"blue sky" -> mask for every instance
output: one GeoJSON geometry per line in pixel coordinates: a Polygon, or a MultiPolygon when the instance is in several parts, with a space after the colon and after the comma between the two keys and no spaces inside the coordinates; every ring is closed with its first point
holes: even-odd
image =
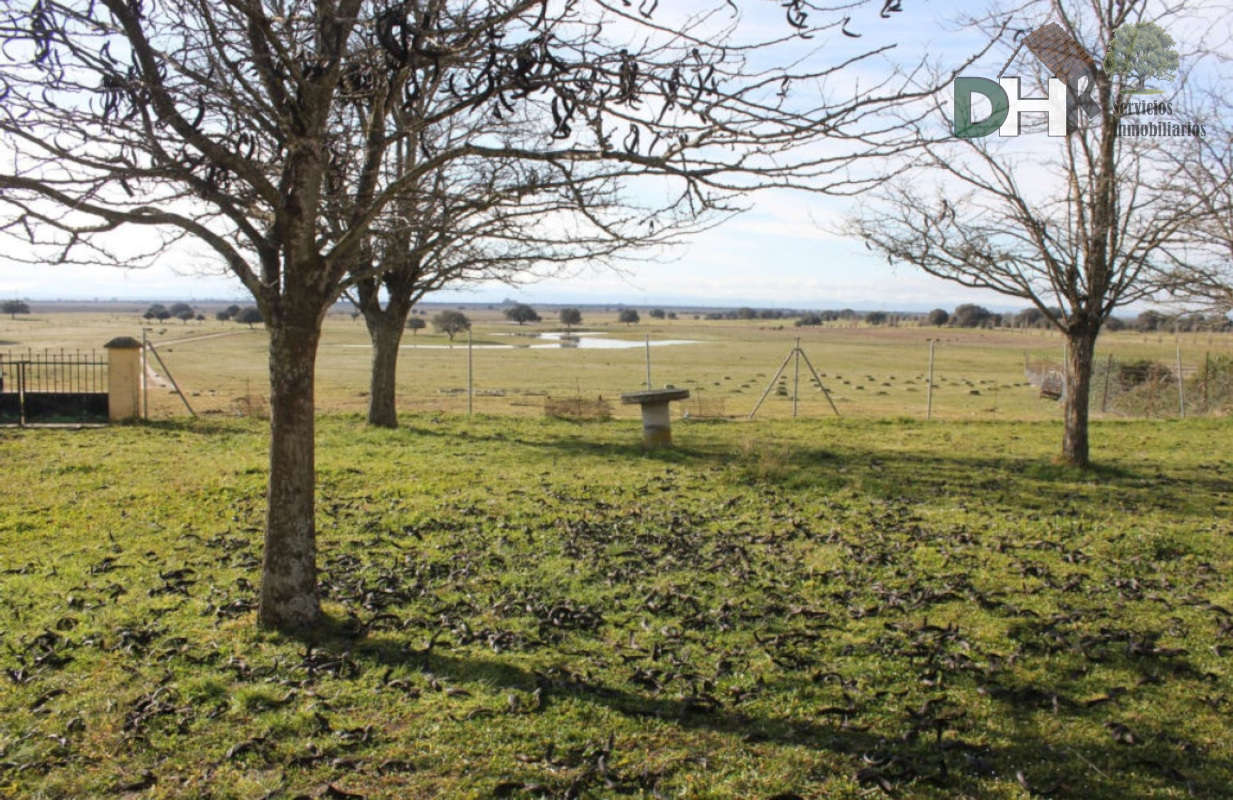
{"type": "MultiPolygon", "coordinates": [[[[996,309],[1016,309],[1025,305],[992,293],[966,289],[903,266],[893,268],[866,251],[861,243],[834,233],[832,228],[856,208],[854,200],[776,191],[748,196],[747,212],[658,257],[630,263],[620,272],[577,267],[567,277],[546,280],[517,289],[502,285],[478,286],[463,292],[443,292],[429,298],[435,301],[492,302],[511,296],[528,302],[624,303],[642,305],[754,305],[762,307],[915,310],[975,301],[996,309]]],[[[180,249],[168,253],[156,266],[143,270],[51,266],[38,271],[0,259],[0,296],[39,299],[113,298],[158,300],[215,298],[243,300],[247,295],[236,280],[220,272],[211,258],[180,249]]],[[[897,42],[898,58],[909,63],[924,53],[942,66],[959,62],[976,46],[976,38],[946,29],[958,10],[975,6],[948,0],[903,0],[904,12],[882,21],[876,5],[852,11],[851,28],[863,34],[858,40],[836,34],[831,41],[814,40],[823,47],[822,57],[836,59],[852,48],[897,42]]],[[[991,51],[970,74],[995,75],[1006,61],[1006,49],[991,51]]],[[[867,86],[883,65],[870,64],[850,73],[867,86]]],[[[772,1],[759,24],[780,24],[782,8],[772,1]]],[[[1034,147],[1058,147],[1057,140],[1035,135],[1034,147]]]]}

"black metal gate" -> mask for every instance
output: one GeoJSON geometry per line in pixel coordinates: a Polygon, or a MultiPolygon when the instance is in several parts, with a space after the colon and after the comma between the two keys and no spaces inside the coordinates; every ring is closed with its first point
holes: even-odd
{"type": "Polygon", "coordinates": [[[0,424],[100,423],[108,420],[107,360],[95,353],[67,352],[62,350],[18,353],[0,353],[0,424]]]}

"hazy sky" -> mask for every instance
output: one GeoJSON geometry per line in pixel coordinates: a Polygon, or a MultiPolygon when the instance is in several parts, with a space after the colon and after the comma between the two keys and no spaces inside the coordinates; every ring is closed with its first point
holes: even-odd
{"type": "MultiPolygon", "coordinates": [[[[748,196],[749,211],[657,258],[630,264],[620,273],[577,267],[567,277],[543,281],[515,290],[502,284],[434,295],[429,300],[489,302],[512,296],[530,302],[626,303],[630,304],[751,305],[792,308],[854,307],[859,309],[914,310],[976,301],[995,308],[1018,308],[1026,305],[991,293],[965,289],[904,266],[892,268],[858,242],[829,231],[855,208],[855,200],[776,192],[748,196]]],[[[43,299],[111,298],[160,300],[217,298],[242,300],[248,295],[235,279],[221,274],[210,255],[179,250],[167,254],[156,266],[143,270],[49,266],[41,270],[0,260],[0,297],[43,299]]],[[[837,59],[852,48],[897,43],[898,59],[909,62],[924,54],[940,65],[959,63],[975,47],[976,39],[947,28],[957,8],[977,5],[946,0],[902,0],[903,13],[880,20],[877,5],[853,11],[850,27],[862,34],[860,40],[836,35],[813,43],[824,46],[822,57],[837,59]]],[[[1003,66],[1009,51],[997,48],[966,74],[994,77],[1003,66]]],[[[1037,133],[1026,146],[1058,149],[1060,141],[1037,133]]],[[[868,86],[880,66],[872,64],[850,73],[868,86]]],[[[783,14],[778,3],[768,3],[775,15],[783,14]]],[[[1017,58],[1032,58],[1024,50],[1017,58]]]]}

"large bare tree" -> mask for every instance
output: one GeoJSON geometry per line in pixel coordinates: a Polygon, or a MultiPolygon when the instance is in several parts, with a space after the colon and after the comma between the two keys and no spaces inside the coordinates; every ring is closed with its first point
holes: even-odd
{"type": "Polygon", "coordinates": [[[1233,103],[1227,98],[1227,85],[1218,84],[1197,88],[1187,96],[1188,122],[1191,126],[1202,126],[1206,135],[1186,140],[1163,154],[1185,177],[1171,186],[1176,195],[1175,202],[1185,205],[1198,201],[1202,206],[1201,224],[1188,227],[1185,246],[1173,254],[1173,281],[1168,287],[1168,298],[1180,305],[1202,308],[1226,315],[1233,311],[1233,131],[1228,122],[1233,116],[1233,103]]]}
{"type": "Polygon", "coordinates": [[[781,27],[744,26],[732,0],[632,4],[587,0],[40,0],[0,6],[0,138],[7,154],[0,175],[1,226],[34,248],[34,259],[107,259],[107,233],[138,226],[192,239],[209,247],[252,294],[268,330],[271,420],[268,497],[258,625],[288,631],[311,629],[319,621],[314,504],[314,376],[322,320],[371,244],[370,229],[394,201],[445,164],[465,159],[566,166],[580,180],[604,170],[623,179],[651,177],[673,189],[666,205],[701,210],[749,188],[852,186],[854,159],[894,152],[909,143],[898,122],[882,122],[881,112],[920,97],[910,76],[894,72],[855,91],[843,82],[847,69],[886,48],[831,59],[795,46],[810,34],[838,33],[841,17],[864,11],[875,22],[880,4],[848,4],[832,15],[804,0],[791,0],[781,27]],[[389,171],[389,153],[399,142],[415,149],[419,159],[406,172],[389,171]],[[483,128],[483,119],[519,121],[515,130],[483,128]],[[439,145],[435,133],[456,123],[462,134],[439,145]]]}
{"type": "MultiPolygon", "coordinates": [[[[873,193],[850,229],[892,261],[906,263],[963,286],[986,289],[1032,304],[1066,337],[1067,354],[1062,461],[1081,467],[1089,466],[1089,405],[1094,349],[1103,324],[1117,307],[1164,295],[1177,281],[1177,266],[1192,236],[1210,226],[1212,209],[1190,190],[1185,165],[1165,156],[1180,129],[1165,137],[1131,126],[1171,122],[1171,116],[1141,115],[1146,108],[1157,111],[1183,92],[1205,49],[1194,47],[1173,96],[1131,96],[1124,80],[1094,68],[1093,114],[1076,113],[1077,130],[1066,136],[1045,136],[1045,119],[1023,117],[1020,138],[974,137],[927,144],[918,166],[873,193]]],[[[1055,22],[1099,61],[1118,27],[1149,19],[1162,25],[1185,22],[1203,6],[1184,1],[1165,6],[1146,0],[1073,0],[1069,2],[1026,2],[1012,12],[1021,35],[1055,22]]],[[[1046,68],[1025,51],[1012,73],[1033,74],[1037,97],[1045,95],[1046,68]]],[[[1003,26],[1010,13],[1000,9],[970,23],[989,29],[994,21],[1003,26]]],[[[950,127],[952,110],[939,104],[937,117],[950,127]]],[[[1006,50],[1015,47],[1008,32],[1006,50]]]]}

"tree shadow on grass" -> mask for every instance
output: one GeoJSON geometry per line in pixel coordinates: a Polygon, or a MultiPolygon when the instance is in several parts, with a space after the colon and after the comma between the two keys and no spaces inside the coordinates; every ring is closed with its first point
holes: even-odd
{"type": "Polygon", "coordinates": [[[931,452],[868,448],[850,442],[817,447],[784,439],[752,440],[737,448],[723,439],[681,436],[674,447],[646,451],[638,440],[638,429],[631,422],[628,442],[601,438],[611,432],[604,428],[588,438],[585,426],[578,436],[513,436],[505,434],[416,427],[407,430],[413,435],[482,442],[501,442],[569,459],[607,463],[620,462],[650,466],[679,465],[726,471],[726,479],[738,485],[764,484],[789,491],[828,491],[851,490],[879,500],[937,504],[948,499],[956,503],[988,506],[1013,512],[1040,513],[1089,511],[1098,515],[1111,505],[1121,510],[1165,510],[1180,516],[1211,516],[1213,506],[1202,501],[1233,492],[1233,479],[1213,470],[1177,474],[1152,463],[1100,462],[1085,470],[1051,462],[1049,458],[969,452],[931,452]]]}
{"type": "MultiPolygon", "coordinates": [[[[496,700],[515,691],[521,699],[484,710],[483,715],[531,716],[549,712],[560,701],[580,702],[633,719],[647,719],[688,730],[700,730],[741,740],[740,746],[763,744],[820,749],[846,759],[857,782],[892,796],[926,785],[941,793],[980,793],[991,788],[987,781],[1012,777],[1034,797],[1114,798],[1169,793],[1217,797],[1233,772],[1233,760],[1178,732],[1138,718],[1131,727],[1113,721],[1119,716],[1104,704],[1087,704],[1053,694],[1030,688],[990,693],[1005,720],[1015,720],[1011,743],[988,744],[1008,738],[1003,726],[994,734],[963,723],[963,713],[933,718],[905,710],[900,735],[889,736],[872,731],[857,710],[850,717],[831,708],[802,709],[800,716],[790,718],[742,708],[738,702],[697,695],[669,697],[602,683],[584,670],[555,666],[532,670],[501,657],[471,652],[443,652],[440,647],[415,648],[408,642],[384,635],[347,642],[354,659],[375,669],[421,671],[442,689],[469,687],[496,700]],[[1045,732],[1061,720],[1063,729],[1082,722],[1109,730],[1107,743],[1045,732]],[[1041,717],[1053,720],[1054,725],[1039,725],[1041,717]]],[[[1120,658],[1131,671],[1144,671],[1143,665],[1127,656],[1120,658]]],[[[776,681],[766,683],[764,692],[775,694],[776,681]]],[[[975,681],[964,674],[954,679],[959,683],[975,681]]],[[[807,790],[808,777],[802,776],[800,790],[807,790]]],[[[1185,672],[1185,665],[1174,665],[1173,672],[1185,672]]],[[[785,675],[786,682],[802,677],[785,675]]],[[[466,716],[453,719],[466,725],[466,716]]]]}

